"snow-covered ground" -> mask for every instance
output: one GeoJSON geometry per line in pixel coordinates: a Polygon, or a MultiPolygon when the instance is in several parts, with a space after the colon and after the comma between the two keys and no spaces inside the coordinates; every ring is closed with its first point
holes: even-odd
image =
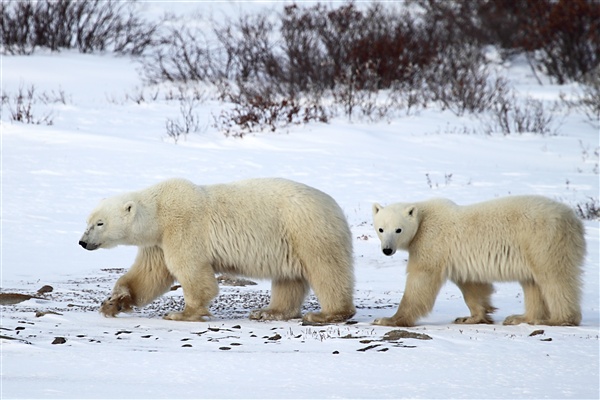
{"type": "MultiPolygon", "coordinates": [[[[555,111],[559,135],[481,135],[481,121],[433,109],[376,123],[335,118],[330,123],[294,126],[274,134],[269,132],[229,139],[211,126],[224,104],[207,99],[197,110],[203,129],[175,143],[165,135],[165,120],[178,117],[179,103],[165,100],[162,87],[156,101],[133,102],[134,94],[155,90],[144,88],[137,72],[138,64],[123,56],[38,53],[30,57],[2,56],[2,91],[10,95],[33,84],[37,93],[65,93],[66,103],[33,104],[38,116],[51,112],[53,126],[12,123],[2,106],[2,291],[34,295],[45,284],[55,289],[19,304],[1,306],[1,398],[599,398],[599,222],[585,221],[588,254],[584,265],[583,320],[580,327],[502,326],[502,319],[523,309],[523,295],[518,283],[497,284],[493,300],[497,310],[494,325],[455,325],[450,322],[469,313],[458,288],[449,283],[443,287],[432,313],[408,332],[428,335],[431,339],[386,336],[393,328],[370,325],[374,318],[393,315],[404,290],[407,253],[385,257],[372,227],[371,204],[448,197],[461,205],[512,194],[542,194],[574,206],[599,197],[598,164],[599,132],[580,115],[562,108],[555,111]],[[283,322],[248,321],[248,312],[268,303],[269,281],[243,287],[223,286],[212,308],[214,318],[205,324],[161,320],[160,315],[182,305],[181,288],[169,293],[144,309],[112,319],[102,317],[96,310],[117,279],[133,262],[135,248],[120,248],[89,253],[77,245],[89,212],[102,197],[145,187],[168,177],[185,177],[203,185],[266,175],[290,178],[316,187],[332,195],[345,210],[354,238],[357,314],[348,325],[303,326],[299,320],[283,322]]],[[[516,87],[539,99],[558,99],[559,91],[570,92],[571,86],[538,85],[525,64],[515,63],[508,72],[516,87]]],[[[304,304],[307,311],[319,306],[313,296],[304,304]]]]}

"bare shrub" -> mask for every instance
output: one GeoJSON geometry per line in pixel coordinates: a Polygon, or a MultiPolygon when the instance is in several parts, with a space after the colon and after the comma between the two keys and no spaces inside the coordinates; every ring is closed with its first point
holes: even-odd
{"type": "Polygon", "coordinates": [[[584,113],[589,123],[596,128],[600,128],[600,67],[594,71],[587,75],[582,81],[581,89],[577,91],[573,94],[572,99],[570,99],[563,93],[561,93],[561,101],[569,108],[578,110],[584,113]]]}
{"type": "Polygon", "coordinates": [[[490,77],[489,69],[481,49],[467,45],[462,46],[452,46],[439,53],[438,58],[426,72],[426,85],[433,101],[439,101],[444,109],[448,109],[459,116],[466,112],[473,113],[481,113],[490,107],[495,101],[499,93],[506,92],[507,83],[505,79],[498,77],[494,79],[490,77]]]}
{"type": "Polygon", "coordinates": [[[491,107],[491,121],[487,121],[484,125],[484,131],[488,134],[497,133],[501,133],[505,135],[515,134],[532,133],[543,135],[555,135],[557,132],[554,110],[556,104],[549,110],[545,107],[542,101],[528,97],[521,103],[512,91],[498,96],[491,107]]]}
{"type": "Polygon", "coordinates": [[[555,78],[560,85],[571,80],[580,81],[600,63],[600,8],[596,0],[562,0],[556,1],[545,0],[532,3],[536,6],[534,11],[539,23],[526,25],[528,32],[523,48],[529,51],[534,51],[534,58],[547,74],[555,78]]]}
{"type": "Polygon", "coordinates": [[[275,46],[273,41],[275,26],[266,14],[242,15],[235,21],[228,20],[221,24],[215,24],[214,32],[225,54],[223,68],[223,76],[244,81],[271,76],[276,78],[280,76],[280,65],[274,52],[275,46]]]}
{"type": "Polygon", "coordinates": [[[65,0],[53,1],[49,0],[29,1],[2,2],[0,10],[2,18],[0,28],[2,35],[2,52],[10,54],[32,54],[37,47],[48,48],[53,51],[64,49],[77,48],[80,52],[87,53],[98,51],[112,51],[123,54],[140,55],[153,40],[157,25],[149,23],[138,16],[135,1],[102,0],[80,1],[65,0]]]}
{"type": "Polygon", "coordinates": [[[584,203],[580,203],[576,205],[575,210],[579,217],[585,220],[596,220],[600,219],[600,203],[598,198],[591,197],[584,203]]]}
{"type": "Polygon", "coordinates": [[[256,85],[239,83],[235,88],[228,87],[223,93],[226,100],[234,104],[233,108],[229,110],[223,110],[219,115],[214,117],[214,126],[227,136],[242,137],[248,133],[257,132],[268,130],[272,132],[290,125],[296,125],[313,121],[328,122],[328,115],[320,104],[308,100],[302,101],[286,98],[265,88],[260,88],[256,85]]]}
{"type": "Polygon", "coordinates": [[[178,99],[179,103],[179,118],[175,119],[167,118],[165,124],[167,136],[175,141],[174,142],[176,145],[181,137],[185,139],[189,133],[199,132],[200,128],[200,121],[198,116],[194,111],[197,106],[205,99],[198,96],[198,91],[194,91],[191,96],[186,89],[182,87],[179,87],[179,95],[178,99]]]}
{"type": "MultiPolygon", "coordinates": [[[[5,93],[2,94],[2,106],[7,105],[9,114],[10,121],[38,125],[42,124],[47,125],[53,125],[53,111],[41,113],[35,110],[35,104],[40,101],[44,103],[53,102],[51,99],[52,97],[46,93],[38,96],[34,84],[27,87],[21,84],[16,94],[12,95],[5,93]]],[[[61,91],[61,101],[66,101],[65,94],[61,91]]]]}
{"type": "Polygon", "coordinates": [[[424,10],[424,17],[431,26],[438,26],[444,31],[449,42],[465,41],[481,46],[489,44],[500,46],[506,57],[519,52],[527,52],[529,58],[533,60],[532,67],[540,69],[556,79],[559,85],[571,80],[579,81],[600,63],[600,10],[597,0],[539,0],[531,1],[409,0],[424,10]]]}
{"type": "Polygon", "coordinates": [[[187,27],[185,21],[177,20],[172,16],[166,16],[161,23],[164,27],[157,35],[157,39],[150,49],[142,58],[142,70],[145,80],[150,83],[169,82],[181,82],[208,81],[212,80],[214,75],[221,73],[221,66],[213,60],[205,34],[199,29],[195,27],[187,27]]]}

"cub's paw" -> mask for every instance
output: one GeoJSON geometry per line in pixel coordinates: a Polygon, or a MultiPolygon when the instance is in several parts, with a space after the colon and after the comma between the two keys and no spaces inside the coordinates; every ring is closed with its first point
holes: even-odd
{"type": "Polygon", "coordinates": [[[383,317],[385,318],[380,318],[376,319],[373,321],[373,325],[389,326],[404,327],[409,327],[414,326],[414,322],[410,321],[408,321],[403,318],[383,317]]]}
{"type": "Polygon", "coordinates": [[[457,324],[494,324],[493,319],[488,315],[482,316],[484,317],[478,316],[460,317],[455,319],[454,323],[457,324]]]}
{"type": "Polygon", "coordinates": [[[133,300],[130,294],[126,293],[116,295],[114,294],[102,303],[99,311],[106,317],[115,317],[118,313],[123,312],[131,312],[134,304],[133,300]]]}
{"type": "Polygon", "coordinates": [[[255,320],[286,320],[300,318],[302,314],[293,312],[284,312],[275,310],[267,309],[259,309],[251,312],[248,319],[255,320]]]}

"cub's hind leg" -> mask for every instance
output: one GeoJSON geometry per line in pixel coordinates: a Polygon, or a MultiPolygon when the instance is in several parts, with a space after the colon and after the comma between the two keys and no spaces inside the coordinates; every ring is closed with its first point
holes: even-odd
{"type": "Polygon", "coordinates": [[[462,324],[479,324],[483,323],[492,325],[493,321],[489,314],[494,312],[496,310],[491,304],[491,294],[494,292],[493,285],[489,283],[467,282],[456,282],[462,293],[465,301],[471,313],[471,315],[467,317],[460,317],[455,320],[455,323],[462,324]]]}

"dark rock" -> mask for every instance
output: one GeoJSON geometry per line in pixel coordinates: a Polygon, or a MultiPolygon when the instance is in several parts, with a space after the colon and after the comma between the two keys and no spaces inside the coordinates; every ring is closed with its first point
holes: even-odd
{"type": "Polygon", "coordinates": [[[47,293],[53,292],[53,287],[49,285],[44,285],[44,286],[39,289],[38,288],[37,294],[39,295],[47,293]]]}
{"type": "Polygon", "coordinates": [[[420,333],[412,332],[404,330],[393,330],[388,332],[383,336],[383,340],[388,341],[394,341],[402,339],[411,339],[428,340],[432,340],[432,338],[428,335],[420,333]]]}
{"type": "Polygon", "coordinates": [[[54,345],[60,344],[64,344],[68,341],[63,337],[55,337],[55,338],[52,343],[54,345]]]}

